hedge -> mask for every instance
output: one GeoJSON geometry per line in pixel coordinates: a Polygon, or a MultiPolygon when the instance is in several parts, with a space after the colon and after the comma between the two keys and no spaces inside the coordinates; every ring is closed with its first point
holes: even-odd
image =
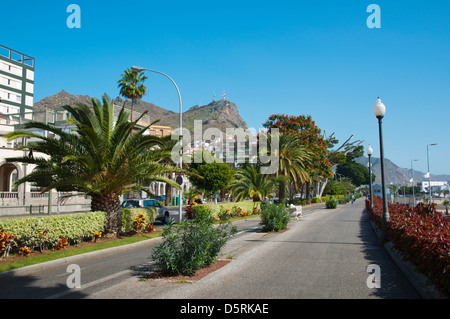
{"type": "Polygon", "coordinates": [[[72,241],[77,241],[81,238],[88,237],[92,237],[96,231],[103,232],[106,219],[104,212],[89,212],[86,213],[59,215],[5,219],[0,219],[0,230],[3,229],[8,233],[14,235],[16,242],[20,242],[30,247],[38,246],[44,240],[49,243],[54,244],[62,238],[72,241]],[[48,231],[44,239],[39,233],[44,231],[48,231]]]}
{"type": "Polygon", "coordinates": [[[254,207],[256,207],[259,211],[261,202],[228,202],[230,203],[212,204],[198,204],[191,207],[194,211],[202,206],[207,206],[211,209],[212,213],[212,217],[217,218],[220,214],[222,212],[228,210],[230,213],[236,210],[237,211],[248,213],[250,216],[253,212],[254,207]]]}
{"type": "MultiPolygon", "coordinates": [[[[4,229],[8,233],[14,235],[14,242],[31,247],[35,247],[45,242],[53,246],[63,237],[69,242],[77,242],[85,238],[92,238],[96,232],[103,232],[106,221],[106,216],[104,212],[88,212],[86,213],[68,214],[31,217],[0,219],[0,230],[4,229]],[[49,231],[43,236],[40,232],[49,231]]],[[[122,232],[128,232],[133,230],[133,222],[136,217],[143,213],[146,219],[146,224],[151,224],[155,221],[156,215],[156,208],[129,208],[121,210],[122,218],[122,232]]]]}
{"type": "Polygon", "coordinates": [[[124,208],[121,210],[122,218],[122,226],[121,231],[125,233],[130,231],[133,230],[133,223],[134,219],[140,215],[141,213],[145,215],[146,220],[146,224],[151,224],[155,222],[156,216],[157,213],[155,208],[151,207],[148,207],[144,208],[124,208]]]}

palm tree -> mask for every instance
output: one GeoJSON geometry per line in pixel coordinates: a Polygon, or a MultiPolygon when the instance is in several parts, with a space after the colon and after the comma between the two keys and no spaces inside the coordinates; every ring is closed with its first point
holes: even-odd
{"type": "Polygon", "coordinates": [[[47,124],[39,122],[29,122],[24,124],[24,130],[12,132],[6,136],[10,140],[23,137],[29,137],[37,140],[18,148],[31,150],[29,156],[8,159],[9,162],[23,162],[37,165],[38,169],[18,180],[17,184],[28,182],[35,183],[46,191],[53,189],[60,191],[75,191],[84,193],[91,196],[91,211],[106,211],[106,220],[105,234],[118,235],[121,224],[119,195],[130,190],[145,190],[143,185],[155,181],[162,181],[180,187],[174,182],[159,175],[179,170],[173,166],[161,164],[161,160],[170,157],[170,152],[163,151],[159,146],[163,145],[162,140],[157,136],[144,135],[149,126],[138,129],[135,134],[131,134],[140,118],[133,122],[128,121],[129,114],[125,110],[123,106],[115,122],[113,115],[114,106],[112,101],[104,94],[102,104],[97,98],[92,98],[93,110],[88,105],[62,106],[73,116],[67,120],[72,130],[63,129],[52,124],[47,124]],[[36,129],[48,132],[45,136],[31,132],[36,129]]]}
{"type": "Polygon", "coordinates": [[[120,95],[131,100],[131,110],[130,121],[133,122],[133,108],[135,99],[139,99],[146,94],[147,89],[143,83],[147,78],[142,72],[136,72],[129,69],[125,70],[125,74],[121,75],[122,79],[118,81],[118,86],[120,89],[120,95]]]}
{"type": "Polygon", "coordinates": [[[234,179],[231,183],[230,187],[230,193],[236,197],[236,201],[240,201],[248,197],[252,198],[254,202],[260,201],[272,192],[277,180],[273,178],[268,174],[262,174],[258,166],[251,165],[247,164],[242,167],[235,172],[234,179]]]}
{"type": "MultiPolygon", "coordinates": [[[[311,152],[308,148],[301,144],[300,139],[296,136],[292,134],[278,134],[270,136],[274,138],[278,144],[278,149],[272,150],[272,155],[277,157],[279,165],[278,169],[275,175],[276,177],[285,176],[291,180],[296,188],[300,184],[310,180],[310,177],[307,171],[307,167],[311,160],[311,152]]],[[[281,181],[279,189],[279,198],[280,202],[284,200],[285,197],[286,183],[281,181]]]]}

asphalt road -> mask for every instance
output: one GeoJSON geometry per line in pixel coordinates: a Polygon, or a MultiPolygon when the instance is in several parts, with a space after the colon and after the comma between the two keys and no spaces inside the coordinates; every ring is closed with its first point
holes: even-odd
{"type": "Polygon", "coordinates": [[[0,274],[0,298],[34,298],[45,299],[68,298],[134,299],[147,298],[175,299],[182,298],[194,299],[199,298],[215,299],[226,298],[287,298],[355,298],[360,299],[383,298],[421,298],[380,245],[363,211],[365,200],[359,200],[354,204],[341,205],[335,210],[325,210],[322,205],[306,208],[303,219],[289,223],[289,230],[280,234],[267,234],[258,232],[259,217],[235,222],[239,233],[224,247],[223,256],[233,258],[232,262],[199,281],[191,283],[179,283],[162,280],[139,281],[140,276],[153,270],[149,259],[152,249],[161,239],[153,239],[130,246],[85,255],[5,274],[0,274]],[[368,288],[367,283],[368,273],[366,269],[371,263],[380,266],[381,288],[368,288]],[[68,288],[67,281],[71,274],[66,268],[73,263],[80,267],[81,288],[68,288]]]}

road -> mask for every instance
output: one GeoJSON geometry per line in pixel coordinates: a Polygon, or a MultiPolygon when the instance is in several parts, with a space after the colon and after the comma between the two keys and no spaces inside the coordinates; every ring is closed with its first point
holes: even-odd
{"type": "Polygon", "coordinates": [[[251,298],[364,298],[420,298],[413,287],[380,245],[363,211],[364,201],[359,199],[355,204],[339,205],[338,209],[332,210],[323,209],[323,205],[308,207],[302,219],[290,222],[288,231],[278,234],[267,234],[258,232],[259,217],[235,222],[239,232],[225,247],[224,256],[233,258],[229,264],[197,282],[185,284],[161,280],[139,281],[140,276],[153,270],[149,257],[152,249],[161,239],[150,240],[120,249],[112,249],[101,253],[89,254],[25,271],[0,275],[0,298],[37,298],[42,299],[65,298],[120,298],[127,299],[154,298],[169,299],[186,298],[190,299],[251,298]],[[81,270],[81,288],[67,288],[67,278],[71,275],[67,271],[68,264],[78,264],[81,270]],[[369,274],[366,270],[370,264],[379,265],[381,272],[381,288],[369,288],[366,283],[369,274]]]}

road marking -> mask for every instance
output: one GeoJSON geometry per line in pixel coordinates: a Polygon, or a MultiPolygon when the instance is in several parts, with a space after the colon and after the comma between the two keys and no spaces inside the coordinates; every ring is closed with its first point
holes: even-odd
{"type": "Polygon", "coordinates": [[[131,270],[125,270],[99,279],[86,284],[81,285],[81,288],[75,288],[69,289],[53,295],[49,296],[43,299],[56,299],[65,296],[74,292],[78,292],[84,289],[86,289],[96,285],[110,280],[123,275],[128,274],[132,272],[131,270]]]}

